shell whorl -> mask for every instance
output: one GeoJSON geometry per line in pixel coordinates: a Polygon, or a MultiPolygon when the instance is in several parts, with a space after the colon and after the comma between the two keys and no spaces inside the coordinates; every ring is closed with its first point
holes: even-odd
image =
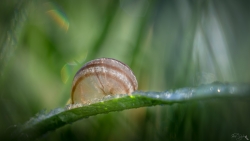
{"type": "Polygon", "coordinates": [[[136,78],[131,70],[128,66],[121,62],[117,60],[109,58],[99,58],[101,59],[96,59],[89,62],[84,65],[76,74],[74,78],[72,87],[71,96],[71,100],[72,104],[77,103],[83,103],[94,98],[101,98],[106,95],[113,94],[130,94],[138,88],[138,84],[136,78]]]}

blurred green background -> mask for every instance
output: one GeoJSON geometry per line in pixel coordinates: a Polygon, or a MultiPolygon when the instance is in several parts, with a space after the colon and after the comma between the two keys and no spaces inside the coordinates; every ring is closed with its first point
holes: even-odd
{"type": "MultiPolygon", "coordinates": [[[[1,135],[8,133],[43,109],[49,110],[65,106],[70,96],[71,83],[75,73],[85,62],[102,57],[114,58],[128,64],[136,75],[139,85],[139,90],[146,91],[160,91],[211,83],[215,81],[226,82],[250,82],[250,32],[249,1],[241,1],[229,0],[225,1],[207,0],[191,0],[187,1],[177,0],[86,0],[79,1],[55,0],[48,1],[32,0],[2,0],[0,6],[0,129],[1,135]]],[[[171,140],[237,140],[230,135],[237,133],[250,136],[250,126],[249,97],[243,98],[216,99],[205,101],[195,101],[186,103],[129,110],[91,117],[63,127],[55,131],[49,132],[38,140],[171,140]]]]}

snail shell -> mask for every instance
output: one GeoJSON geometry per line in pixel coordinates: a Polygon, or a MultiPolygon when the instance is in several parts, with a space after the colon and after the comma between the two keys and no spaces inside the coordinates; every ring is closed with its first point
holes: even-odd
{"type": "Polygon", "coordinates": [[[138,88],[138,84],[135,76],[129,67],[123,63],[117,60],[109,58],[99,58],[101,59],[96,59],[89,62],[84,65],[76,74],[74,78],[72,87],[71,96],[71,102],[72,104],[77,103],[85,103],[92,99],[97,98],[101,98],[105,96],[105,95],[122,94],[130,94],[138,88]]]}

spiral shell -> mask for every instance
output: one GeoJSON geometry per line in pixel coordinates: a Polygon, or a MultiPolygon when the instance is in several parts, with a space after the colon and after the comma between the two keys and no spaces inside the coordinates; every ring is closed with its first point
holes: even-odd
{"type": "Polygon", "coordinates": [[[72,104],[77,103],[85,103],[95,98],[101,98],[107,95],[122,94],[130,94],[138,88],[138,84],[135,76],[129,67],[123,63],[117,60],[109,58],[99,58],[101,59],[96,59],[89,62],[84,65],[76,74],[74,78],[72,87],[71,96],[71,102],[72,104]]]}

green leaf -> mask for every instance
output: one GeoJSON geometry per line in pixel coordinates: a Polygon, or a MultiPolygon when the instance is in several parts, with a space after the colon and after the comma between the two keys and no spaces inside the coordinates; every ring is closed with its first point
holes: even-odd
{"type": "Polygon", "coordinates": [[[250,95],[250,84],[237,84],[227,83],[229,84],[221,83],[213,83],[208,85],[202,85],[198,87],[194,88],[184,88],[178,89],[174,91],[173,90],[162,92],[144,92],[136,91],[131,95],[123,94],[111,96],[107,96],[102,99],[95,99],[90,101],[86,104],[81,104],[67,105],[66,107],[58,108],[53,110],[48,113],[44,110],[39,113],[34,117],[14,131],[12,135],[13,139],[19,139],[32,140],[44,134],[49,131],[54,130],[60,127],[74,122],[80,119],[99,114],[107,113],[115,111],[119,111],[129,109],[150,106],[161,105],[178,103],[183,102],[190,102],[200,100],[204,100],[214,98],[222,98],[222,99],[234,97],[245,97],[250,95]]]}

